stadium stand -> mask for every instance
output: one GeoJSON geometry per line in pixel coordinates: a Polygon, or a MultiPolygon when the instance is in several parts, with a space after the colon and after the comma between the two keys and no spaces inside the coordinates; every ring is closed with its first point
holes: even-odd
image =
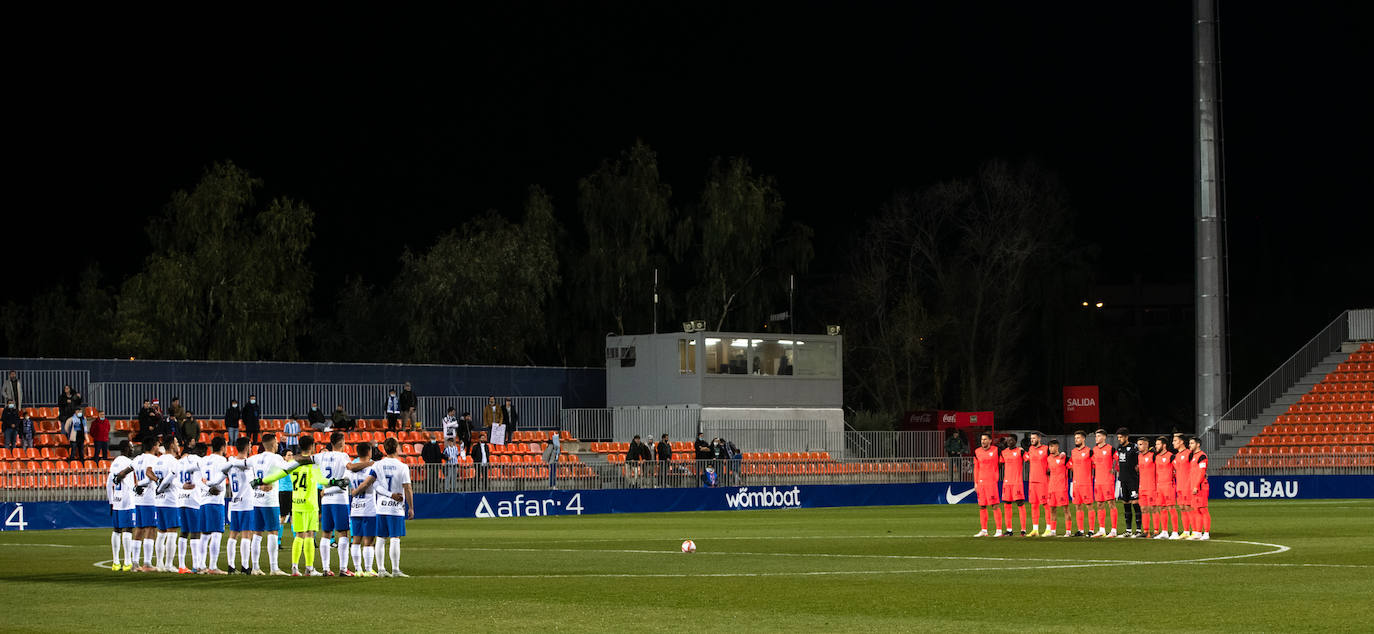
{"type": "Polygon", "coordinates": [[[1374,467],[1374,343],[1362,343],[1357,351],[1353,352],[1331,373],[1326,376],[1238,451],[1225,465],[1229,468],[1263,467],[1268,468],[1300,467],[1374,467]]]}

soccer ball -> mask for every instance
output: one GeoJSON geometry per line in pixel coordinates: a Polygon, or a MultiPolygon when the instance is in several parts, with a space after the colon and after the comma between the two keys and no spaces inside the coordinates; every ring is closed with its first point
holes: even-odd
{"type": "Polygon", "coordinates": [[[696,547],[695,543],[691,540],[685,540],[681,545],[681,549],[683,553],[693,553],[696,551],[696,547]]]}

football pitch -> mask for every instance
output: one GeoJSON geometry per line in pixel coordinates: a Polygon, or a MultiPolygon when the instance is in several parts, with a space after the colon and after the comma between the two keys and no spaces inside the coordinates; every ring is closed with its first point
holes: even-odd
{"type": "MultiPolygon", "coordinates": [[[[1374,538],[1370,537],[1374,500],[1215,502],[1212,542],[1066,538],[976,538],[977,508],[971,505],[887,507],[411,521],[402,548],[402,566],[411,579],[205,576],[111,572],[108,530],[0,532],[0,631],[207,631],[328,630],[701,631],[967,631],[976,630],[1353,631],[1374,630],[1374,538]],[[699,552],[683,555],[678,544],[693,539],[699,552]]],[[[280,561],[289,570],[289,542],[280,561]]]]}

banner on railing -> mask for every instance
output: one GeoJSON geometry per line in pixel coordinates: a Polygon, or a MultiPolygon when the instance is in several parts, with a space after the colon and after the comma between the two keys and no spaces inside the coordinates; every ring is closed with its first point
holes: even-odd
{"type": "MultiPolygon", "coordinates": [[[[416,494],[416,517],[420,519],[459,518],[492,518],[623,513],[695,511],[768,510],[835,507],[931,504],[972,504],[976,501],[972,482],[929,482],[896,484],[812,485],[777,485],[706,488],[589,489],[416,494]]],[[[1277,476],[1212,476],[1209,480],[1212,499],[1323,499],[1374,498],[1374,475],[1281,475],[1277,476]]],[[[109,505],[102,501],[74,501],[66,502],[0,502],[0,531],[93,528],[109,528],[111,519],[109,505]]]]}

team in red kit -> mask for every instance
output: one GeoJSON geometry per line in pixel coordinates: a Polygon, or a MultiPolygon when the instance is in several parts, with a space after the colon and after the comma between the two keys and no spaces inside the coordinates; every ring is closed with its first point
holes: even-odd
{"type": "Polygon", "coordinates": [[[974,454],[974,480],[981,525],[976,537],[988,536],[988,519],[991,514],[995,538],[1016,535],[1012,508],[1019,517],[1019,535],[1035,537],[1057,537],[1062,519],[1063,537],[1134,538],[1209,540],[1211,519],[1208,504],[1207,457],[1197,438],[1180,435],[1156,437],[1153,444],[1144,436],[1131,443],[1126,428],[1118,430],[1119,447],[1108,445],[1106,430],[1095,430],[1091,447],[1084,431],[1074,433],[1074,448],[1064,453],[1056,439],[1044,445],[1040,433],[1031,432],[1028,448],[1022,449],[1009,440],[1003,447],[994,443],[990,433],[983,433],[974,454]],[[1118,533],[1117,499],[1122,500],[1126,522],[1125,529],[1118,533]],[[1031,528],[1027,533],[1026,502],[1030,502],[1031,528]],[[1044,511],[1046,528],[1041,532],[1039,515],[1044,511]],[[1021,473],[1028,472],[1028,495],[1021,473]]]}

